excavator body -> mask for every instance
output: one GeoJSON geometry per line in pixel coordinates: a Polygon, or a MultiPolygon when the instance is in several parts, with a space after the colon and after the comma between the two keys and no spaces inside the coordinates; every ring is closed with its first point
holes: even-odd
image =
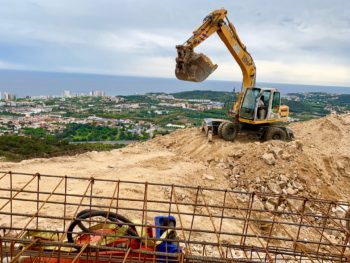
{"type": "Polygon", "coordinates": [[[255,86],[256,82],[256,67],[253,59],[246,47],[241,41],[235,28],[227,17],[227,11],[224,9],[218,9],[206,16],[202,24],[184,44],[176,46],[177,52],[175,75],[179,80],[197,82],[203,81],[217,69],[218,65],[214,64],[205,54],[193,52],[195,48],[216,32],[240,68],[243,76],[242,87],[237,100],[230,113],[234,120],[228,121],[224,121],[220,119],[205,119],[204,124],[207,126],[202,129],[209,134],[215,133],[226,140],[232,141],[238,133],[244,130],[250,130],[261,138],[266,140],[273,139],[288,140],[294,137],[291,130],[285,128],[279,124],[288,121],[289,107],[285,105],[281,105],[281,99],[280,92],[273,88],[260,88],[255,86]]]}

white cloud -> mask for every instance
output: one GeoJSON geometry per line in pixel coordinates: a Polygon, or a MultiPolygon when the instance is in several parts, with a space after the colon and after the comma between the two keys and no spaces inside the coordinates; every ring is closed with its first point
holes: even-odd
{"type": "Polygon", "coordinates": [[[122,70],[118,69],[122,74],[129,75],[151,77],[160,77],[158,76],[167,77],[173,77],[175,69],[175,59],[172,57],[142,57],[131,61],[127,62],[124,66],[122,70]]]}
{"type": "Polygon", "coordinates": [[[94,43],[99,48],[106,48],[112,51],[120,52],[135,53],[141,52],[146,53],[152,53],[152,51],[159,49],[168,49],[173,46],[175,49],[174,43],[176,43],[176,39],[171,36],[167,36],[166,34],[162,34],[150,32],[146,32],[134,29],[131,29],[127,31],[105,32],[98,36],[94,43]]]}
{"type": "MultiPolygon", "coordinates": [[[[258,81],[345,85],[350,86],[349,74],[350,62],[350,0],[299,0],[289,1],[271,0],[267,2],[259,0],[247,0],[243,2],[227,0],[214,1],[206,0],[190,0],[185,3],[171,0],[104,0],[99,2],[82,0],[71,1],[65,0],[58,1],[36,0],[12,0],[2,1],[0,12],[0,68],[40,69],[44,70],[95,73],[174,77],[175,45],[183,43],[201,23],[202,19],[212,10],[224,6],[228,9],[230,18],[257,64],[258,81]]],[[[241,80],[241,72],[218,37],[214,36],[199,46],[198,51],[207,54],[220,67],[209,79],[241,80]]]]}
{"type": "MultiPolygon", "coordinates": [[[[336,85],[342,85],[347,86],[350,82],[350,68],[346,66],[327,64],[312,64],[299,62],[291,63],[285,63],[270,61],[259,60],[256,61],[257,69],[257,78],[258,82],[271,82],[284,83],[307,84],[336,85]]],[[[242,75],[239,68],[231,63],[221,64],[211,77],[212,79],[235,80],[242,79],[242,75]]]]}
{"type": "Polygon", "coordinates": [[[2,61],[0,59],[0,69],[4,69],[21,70],[27,70],[31,69],[27,67],[28,66],[18,64],[10,63],[12,62],[2,61]]]}

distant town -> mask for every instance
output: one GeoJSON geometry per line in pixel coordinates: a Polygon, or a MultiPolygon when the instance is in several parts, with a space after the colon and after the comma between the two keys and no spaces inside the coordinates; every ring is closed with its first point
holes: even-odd
{"type": "MultiPolygon", "coordinates": [[[[204,118],[228,118],[228,113],[236,99],[238,94],[231,92],[207,91],[189,91],[170,94],[162,93],[149,93],[141,95],[119,96],[107,96],[103,90],[94,90],[86,94],[79,94],[66,90],[59,96],[28,96],[21,98],[10,92],[1,92],[0,109],[0,158],[13,161],[19,161],[30,158],[49,157],[75,154],[93,150],[104,151],[122,147],[132,142],[146,140],[153,137],[166,134],[176,129],[200,126],[204,118]]],[[[282,99],[282,103],[290,107],[290,122],[301,121],[317,118],[333,113],[350,113],[350,95],[342,95],[323,93],[293,93],[286,96],[282,99]]]]}
{"type": "MultiPolygon", "coordinates": [[[[118,129],[124,132],[122,139],[145,139],[154,137],[158,133],[164,134],[178,128],[192,127],[200,125],[201,120],[204,116],[225,118],[227,110],[231,107],[234,100],[234,94],[227,92],[193,91],[172,94],[158,93],[149,93],[144,95],[122,96],[107,96],[103,90],[95,90],[87,94],[77,94],[67,90],[60,96],[48,96],[17,98],[15,94],[1,92],[0,113],[0,135],[9,134],[25,135],[30,130],[41,129],[50,134],[58,134],[64,132],[70,124],[76,124],[94,126],[101,126],[113,129],[118,129]]],[[[290,106],[291,114],[290,121],[297,121],[325,115],[334,112],[342,113],[349,112],[349,95],[341,95],[322,93],[298,93],[286,95],[283,102],[290,106]]],[[[118,140],[118,136],[110,137],[94,138],[90,136],[80,137],[73,134],[71,139],[75,141],[104,140],[118,140]]]]}
{"type": "MultiPolygon", "coordinates": [[[[51,134],[56,134],[64,131],[70,123],[85,125],[102,126],[110,128],[121,129],[126,132],[125,138],[130,139],[134,138],[141,139],[151,138],[158,133],[166,133],[174,129],[195,126],[197,122],[181,120],[175,118],[164,121],[161,116],[165,117],[180,110],[195,111],[218,111],[220,114],[224,106],[223,102],[206,99],[189,99],[177,98],[169,94],[151,94],[132,96],[106,96],[104,91],[97,90],[92,91],[88,94],[76,94],[67,90],[59,97],[48,96],[17,98],[15,94],[4,92],[1,95],[0,110],[0,135],[9,134],[16,134],[23,135],[27,134],[29,129],[42,129],[51,134]]],[[[107,139],[117,139],[115,138],[104,138],[107,139]]],[[[96,138],[91,138],[91,140],[96,140],[96,138]]]]}

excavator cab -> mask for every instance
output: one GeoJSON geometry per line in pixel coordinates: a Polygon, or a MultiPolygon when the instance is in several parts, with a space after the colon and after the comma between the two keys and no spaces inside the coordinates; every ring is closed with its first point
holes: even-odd
{"type": "Polygon", "coordinates": [[[180,45],[176,46],[178,55],[176,59],[176,66],[175,73],[176,77],[180,80],[196,82],[200,82],[205,80],[208,76],[216,70],[218,66],[212,63],[210,59],[205,55],[201,53],[199,54],[194,52],[193,49],[185,46],[180,45]]]}
{"type": "Polygon", "coordinates": [[[275,120],[285,116],[287,114],[282,114],[281,110],[285,109],[281,105],[280,93],[276,89],[270,88],[265,88],[249,87],[245,91],[239,112],[240,119],[243,119],[253,121],[267,122],[271,120],[275,120]]]}

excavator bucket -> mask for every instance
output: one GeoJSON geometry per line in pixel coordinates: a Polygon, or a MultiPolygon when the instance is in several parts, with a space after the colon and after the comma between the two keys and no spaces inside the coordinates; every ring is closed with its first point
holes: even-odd
{"type": "Polygon", "coordinates": [[[216,70],[218,66],[212,63],[210,59],[205,55],[201,53],[199,54],[195,53],[191,48],[183,46],[176,46],[178,55],[176,59],[176,66],[175,73],[176,77],[180,80],[196,82],[201,82],[205,80],[208,76],[216,70]]]}

